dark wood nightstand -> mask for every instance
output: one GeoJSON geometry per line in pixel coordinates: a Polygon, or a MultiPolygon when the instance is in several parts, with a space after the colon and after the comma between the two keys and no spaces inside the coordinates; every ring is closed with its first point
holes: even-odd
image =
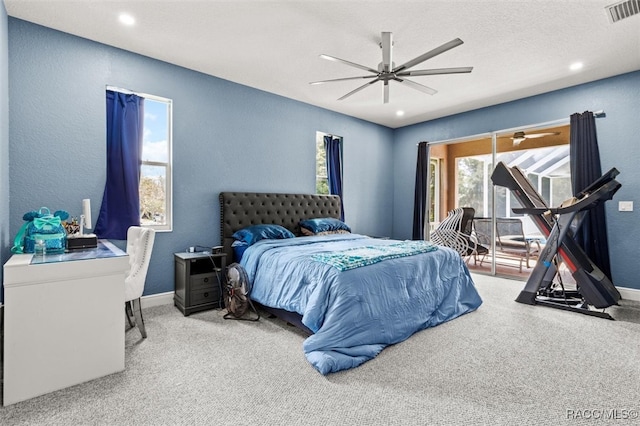
{"type": "Polygon", "coordinates": [[[210,309],[223,307],[223,287],[225,278],[226,262],[226,255],[221,253],[212,254],[208,252],[191,253],[181,252],[174,254],[175,285],[174,304],[186,317],[192,313],[210,309]]]}

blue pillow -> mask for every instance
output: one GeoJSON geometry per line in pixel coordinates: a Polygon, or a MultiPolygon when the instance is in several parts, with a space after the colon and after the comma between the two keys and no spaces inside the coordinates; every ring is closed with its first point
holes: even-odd
{"type": "Polygon", "coordinates": [[[262,239],[276,239],[295,238],[294,234],[282,226],[273,224],[261,224],[247,227],[237,231],[232,236],[233,238],[251,245],[262,239]]]}
{"type": "Polygon", "coordinates": [[[309,233],[315,235],[323,233],[333,233],[338,231],[347,232],[351,232],[350,227],[340,220],[333,218],[315,218],[300,221],[301,232],[304,232],[304,230],[309,231],[309,233]]]}

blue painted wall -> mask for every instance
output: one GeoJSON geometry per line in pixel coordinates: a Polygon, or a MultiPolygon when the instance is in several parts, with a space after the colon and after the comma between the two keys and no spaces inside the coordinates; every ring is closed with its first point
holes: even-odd
{"type": "Polygon", "coordinates": [[[217,194],[222,190],[308,192],[315,191],[315,131],[344,136],[344,199],[347,221],[356,232],[401,238],[411,238],[416,143],[423,140],[436,141],[558,119],[586,110],[604,110],[607,116],[597,121],[603,168],[618,167],[623,187],[607,206],[614,283],[619,286],[640,288],[635,279],[635,248],[640,232],[637,212],[617,213],[617,200],[632,200],[639,209],[640,169],[636,165],[640,128],[640,76],[638,72],[394,130],[63,33],[6,16],[3,8],[0,12],[0,34],[5,41],[0,47],[0,64],[9,63],[7,83],[6,65],[0,65],[0,116],[2,127],[0,134],[0,174],[0,216],[10,220],[0,221],[3,263],[8,259],[11,240],[22,223],[23,212],[45,205],[54,209],[63,208],[78,215],[82,198],[92,198],[93,217],[97,217],[105,178],[105,85],[111,85],[170,98],[174,100],[174,232],[158,234],[150,268],[145,295],[173,291],[173,253],[192,245],[214,245],[219,243],[219,217],[217,194]],[[11,97],[6,113],[7,86],[11,97]],[[12,162],[8,174],[7,150],[12,162]],[[389,168],[388,159],[393,157],[393,169],[389,168]],[[7,120],[11,125],[7,137],[7,120]]]}
{"type": "Polygon", "coordinates": [[[393,234],[395,238],[410,238],[412,228],[413,196],[417,150],[416,144],[420,141],[439,141],[566,118],[576,112],[604,110],[606,117],[596,119],[597,132],[603,172],[615,166],[620,172],[618,179],[623,186],[606,206],[613,283],[618,286],[640,289],[638,274],[637,247],[640,240],[640,224],[638,213],[640,206],[640,168],[638,164],[640,153],[640,71],[627,74],[519,100],[422,123],[396,130],[394,150],[394,209],[393,234]],[[618,200],[634,201],[635,212],[617,212],[618,200]]]}
{"type": "MultiPolygon", "coordinates": [[[[43,206],[79,214],[83,197],[92,199],[92,217],[97,218],[104,188],[106,159],[105,86],[111,85],[173,99],[174,206],[174,232],[157,234],[145,291],[145,295],[173,291],[173,253],[194,245],[212,246],[219,244],[219,212],[218,193],[225,190],[315,193],[315,144],[316,130],[344,137],[344,193],[345,219],[357,233],[391,235],[392,177],[379,171],[389,170],[388,160],[393,154],[393,133],[391,129],[295,101],[13,18],[9,18],[9,103],[11,172],[10,177],[10,230],[13,235],[21,225],[24,212],[43,206]]],[[[3,257],[8,258],[10,245],[2,243],[3,257]]]]}
{"type": "MultiPolygon", "coordinates": [[[[8,72],[8,18],[5,7],[3,2],[0,2],[0,247],[4,248],[8,245],[12,239],[9,229],[9,169],[9,114],[8,93],[9,89],[8,72]]],[[[0,303],[3,299],[3,292],[0,288],[0,303]]],[[[3,265],[6,260],[5,256],[0,256],[3,265]]],[[[3,277],[3,272],[0,270],[0,281],[3,277]]]]}

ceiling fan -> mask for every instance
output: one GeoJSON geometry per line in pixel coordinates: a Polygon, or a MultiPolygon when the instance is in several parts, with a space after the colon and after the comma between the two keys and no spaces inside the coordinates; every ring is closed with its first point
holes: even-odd
{"type": "Polygon", "coordinates": [[[382,51],[382,62],[375,69],[325,54],[319,56],[324,59],[342,63],[352,67],[367,71],[372,74],[366,75],[311,82],[312,85],[321,84],[331,82],[364,79],[372,80],[346,94],[337,100],[342,100],[379,81],[383,82],[383,103],[389,103],[389,81],[395,81],[430,95],[437,94],[436,90],[408,79],[406,77],[447,74],[470,73],[474,67],[462,67],[416,70],[411,71],[409,69],[425,61],[462,44],[463,41],[457,38],[419,56],[401,65],[396,67],[392,59],[393,43],[391,32],[381,32],[382,40],[380,44],[382,51]]]}
{"type": "Polygon", "coordinates": [[[548,132],[536,133],[526,134],[522,131],[519,131],[514,133],[514,134],[511,138],[513,141],[514,146],[518,146],[522,142],[527,139],[539,138],[547,136],[555,135],[559,135],[561,132],[548,132]]]}

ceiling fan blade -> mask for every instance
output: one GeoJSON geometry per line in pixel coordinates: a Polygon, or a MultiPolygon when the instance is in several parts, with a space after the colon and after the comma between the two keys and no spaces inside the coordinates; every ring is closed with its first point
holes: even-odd
{"type": "Polygon", "coordinates": [[[381,80],[378,77],[370,82],[367,83],[357,88],[341,97],[337,100],[343,100],[348,97],[362,90],[368,86],[381,80]]]}
{"type": "Polygon", "coordinates": [[[351,80],[364,79],[375,78],[378,76],[374,75],[369,75],[371,76],[363,76],[351,77],[341,78],[326,80],[312,82],[308,83],[312,85],[322,84],[330,82],[347,81],[351,80]]]}
{"type": "Polygon", "coordinates": [[[382,63],[384,72],[390,72],[392,67],[392,33],[390,32],[382,32],[382,40],[381,44],[382,52],[382,63]]]}
{"type": "Polygon", "coordinates": [[[457,38],[440,46],[413,59],[405,63],[394,69],[394,72],[402,71],[403,70],[408,69],[424,61],[447,51],[464,43],[460,38],[457,38]]]}
{"type": "Polygon", "coordinates": [[[320,57],[327,60],[338,62],[354,67],[360,69],[371,72],[377,75],[378,71],[362,65],[352,62],[344,60],[339,58],[324,54],[321,54],[320,57]]]}
{"type": "Polygon", "coordinates": [[[383,90],[383,103],[385,103],[385,104],[389,102],[389,87],[388,80],[386,80],[384,81],[383,90]]]}
{"type": "Polygon", "coordinates": [[[433,95],[437,93],[437,90],[431,88],[415,82],[410,80],[406,79],[395,78],[396,81],[406,84],[407,86],[417,90],[421,91],[430,95],[433,95]]]}
{"type": "Polygon", "coordinates": [[[420,70],[397,72],[396,75],[401,76],[416,76],[435,75],[446,74],[465,73],[469,73],[473,71],[473,67],[453,67],[451,68],[444,68],[434,69],[420,70]]]}

